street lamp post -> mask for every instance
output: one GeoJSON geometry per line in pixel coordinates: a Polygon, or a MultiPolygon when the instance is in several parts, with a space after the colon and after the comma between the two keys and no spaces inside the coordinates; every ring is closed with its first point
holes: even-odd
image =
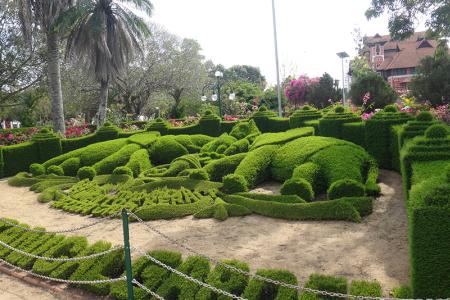
{"type": "Polygon", "coordinates": [[[282,117],[281,93],[280,76],[279,68],[278,47],[276,20],[275,4],[275,0],[272,0],[272,7],[273,27],[274,37],[275,57],[276,66],[277,84],[277,91],[278,109],[278,113],[279,117],[282,117]]]}
{"type": "Polygon", "coordinates": [[[221,119],[222,117],[222,110],[221,95],[220,90],[221,86],[220,84],[220,80],[223,76],[223,73],[221,71],[217,70],[215,73],[215,76],[217,80],[217,89],[218,93],[217,94],[219,109],[219,115],[221,119]]]}
{"type": "Polygon", "coordinates": [[[341,58],[342,70],[342,84],[343,100],[343,104],[345,107],[346,103],[346,97],[345,86],[344,61],[345,57],[346,58],[350,56],[345,52],[339,52],[338,54],[337,52],[337,56],[341,58]]]}

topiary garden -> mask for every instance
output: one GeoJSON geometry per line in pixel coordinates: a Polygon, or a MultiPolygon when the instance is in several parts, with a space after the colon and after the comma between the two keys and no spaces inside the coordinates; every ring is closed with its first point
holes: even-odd
{"type": "MultiPolygon", "coordinates": [[[[412,273],[411,290],[415,297],[432,296],[450,296],[450,285],[443,283],[443,277],[450,282],[448,257],[450,226],[449,196],[450,158],[449,128],[434,120],[428,113],[420,113],[415,120],[391,106],[375,114],[372,119],[364,121],[341,106],[337,106],[323,114],[309,106],[296,111],[290,119],[277,120],[272,112],[263,107],[248,120],[242,120],[222,132],[220,119],[208,110],[198,123],[185,128],[172,128],[165,120],[157,119],[148,126],[147,131],[120,137],[112,125],[105,126],[99,134],[111,138],[64,152],[51,132],[40,132],[32,145],[37,149],[45,147],[39,142],[48,140],[57,155],[36,154],[40,159],[33,162],[25,158],[29,171],[19,173],[8,180],[11,186],[27,186],[39,194],[39,201],[48,203],[52,208],[87,216],[105,217],[125,208],[144,220],[170,219],[191,216],[195,218],[214,218],[220,221],[251,214],[290,220],[338,220],[358,222],[372,213],[373,204],[380,192],[378,184],[378,166],[400,170],[403,176],[409,220],[412,273]],[[266,195],[251,191],[268,181],[277,181],[280,186],[280,195],[266,195]]],[[[378,296],[380,288],[375,284],[354,282],[349,288],[344,280],[313,275],[308,283],[311,287],[327,289],[329,283],[339,292],[350,290],[356,295],[370,291],[378,296]]],[[[239,293],[251,299],[270,299],[286,292],[266,289],[259,281],[239,286],[239,293]],[[272,297],[264,298],[263,293],[271,293],[272,297]]],[[[171,295],[170,290],[181,283],[168,275],[156,285],[156,278],[142,268],[139,276],[145,282],[158,288],[161,294],[171,295]]],[[[191,270],[190,263],[198,267],[200,262],[190,262],[199,258],[192,257],[183,262],[176,255],[166,254],[175,267],[191,270]]],[[[220,284],[219,278],[224,271],[217,267],[211,274],[207,263],[202,279],[220,284]]],[[[294,283],[295,279],[280,271],[273,274],[294,283]]],[[[121,299],[124,290],[112,288],[111,293],[121,299]]],[[[203,298],[210,299],[208,291],[199,290],[203,298]]],[[[296,299],[296,295],[284,296],[278,299],[296,299]]],[[[300,298],[314,297],[305,293],[300,298]]],[[[237,266],[245,268],[241,263],[236,262],[237,266]]],[[[181,294],[193,292],[186,289],[181,294]]]]}

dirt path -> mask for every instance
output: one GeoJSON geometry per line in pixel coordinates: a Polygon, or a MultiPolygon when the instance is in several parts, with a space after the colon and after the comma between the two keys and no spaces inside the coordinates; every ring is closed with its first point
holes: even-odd
{"type": "MultiPolygon", "coordinates": [[[[315,272],[333,275],[340,275],[352,279],[378,280],[383,286],[385,293],[402,283],[408,283],[409,273],[406,208],[404,207],[401,178],[397,173],[389,171],[381,171],[380,176],[383,196],[376,200],[373,214],[367,217],[360,224],[345,222],[304,222],[280,220],[254,215],[240,218],[231,218],[223,222],[219,222],[212,219],[200,220],[189,217],[182,219],[166,221],[153,221],[151,224],[170,236],[185,243],[203,254],[217,258],[232,258],[246,261],[253,270],[260,268],[285,268],[295,273],[300,281],[305,281],[310,274],[315,272]]],[[[49,208],[47,204],[39,204],[36,199],[37,195],[26,188],[10,188],[4,180],[0,185],[0,215],[17,219],[27,224],[46,226],[48,230],[78,226],[82,224],[91,223],[94,219],[66,213],[62,211],[49,208]]],[[[135,223],[130,225],[131,242],[132,246],[147,250],[161,248],[180,250],[161,238],[145,231],[142,225],[135,223]]],[[[102,225],[80,231],[91,243],[101,239],[110,241],[114,244],[122,244],[122,229],[120,220],[112,220],[102,225]]],[[[271,184],[270,190],[275,190],[271,184]]]]}

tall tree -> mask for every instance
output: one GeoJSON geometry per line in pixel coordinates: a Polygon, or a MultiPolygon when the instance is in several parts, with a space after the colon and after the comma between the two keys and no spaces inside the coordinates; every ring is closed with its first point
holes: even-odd
{"type": "Polygon", "coordinates": [[[154,7],[149,0],[124,0],[120,1],[106,0],[81,0],[78,5],[67,11],[59,25],[66,30],[70,31],[67,41],[66,56],[83,64],[90,75],[100,83],[100,101],[97,119],[97,125],[102,126],[106,119],[106,111],[108,100],[108,87],[126,67],[137,51],[141,51],[140,40],[150,32],[143,18],[135,14],[130,5],[145,12],[149,17],[154,7]]]}
{"type": "Polygon", "coordinates": [[[32,45],[33,31],[39,31],[44,34],[46,39],[47,53],[47,71],[48,87],[52,102],[52,117],[54,130],[61,133],[65,132],[63,100],[62,95],[60,75],[60,58],[59,53],[60,33],[54,28],[57,20],[63,12],[73,6],[75,0],[18,0],[18,12],[22,27],[23,35],[28,44],[32,45]]]}
{"type": "Polygon", "coordinates": [[[371,0],[371,6],[366,12],[366,16],[369,20],[374,17],[378,17],[386,11],[389,13],[389,21],[388,26],[392,37],[396,39],[405,39],[413,34],[415,25],[414,22],[420,15],[424,16],[427,15],[428,17],[426,24],[428,28],[428,32],[431,36],[444,38],[450,36],[450,2],[446,0],[371,0]]]}
{"type": "Polygon", "coordinates": [[[450,103],[450,57],[446,43],[441,43],[438,48],[434,56],[428,56],[422,59],[421,63],[417,69],[417,76],[415,76],[409,86],[411,89],[413,95],[420,100],[428,100],[434,105],[441,105],[450,103]]]}

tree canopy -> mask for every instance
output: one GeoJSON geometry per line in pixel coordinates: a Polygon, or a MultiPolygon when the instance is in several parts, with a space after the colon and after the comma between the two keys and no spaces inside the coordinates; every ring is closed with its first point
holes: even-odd
{"type": "Polygon", "coordinates": [[[387,11],[389,15],[388,25],[391,36],[395,39],[404,39],[410,36],[414,33],[415,25],[415,21],[420,16],[426,16],[426,24],[430,36],[444,38],[450,36],[450,2],[446,0],[371,0],[371,6],[366,12],[366,17],[369,19],[378,17],[387,11]]]}

